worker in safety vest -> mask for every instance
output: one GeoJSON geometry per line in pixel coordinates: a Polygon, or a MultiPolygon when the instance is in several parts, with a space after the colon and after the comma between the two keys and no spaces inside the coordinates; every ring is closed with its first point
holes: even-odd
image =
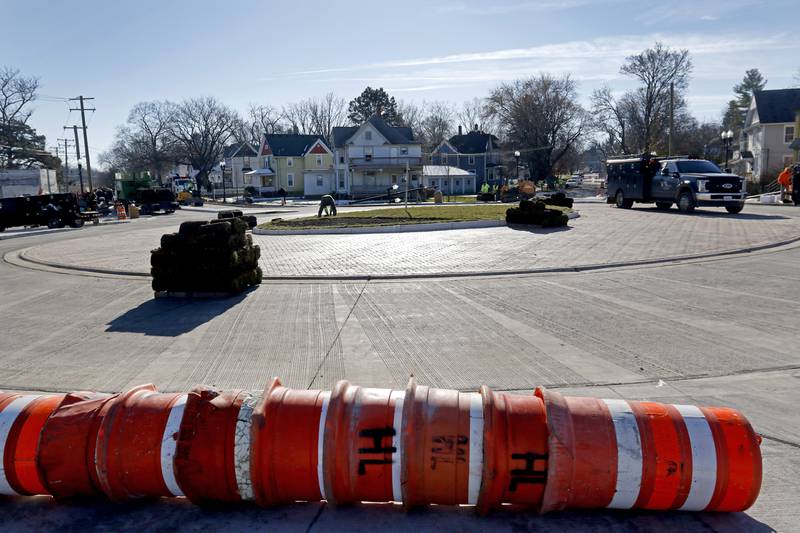
{"type": "Polygon", "coordinates": [[[335,216],[337,215],[336,207],[334,198],[330,195],[323,195],[321,200],[318,213],[318,217],[321,217],[324,210],[326,216],[330,215],[335,216]]]}
{"type": "Polygon", "coordinates": [[[489,186],[488,182],[484,182],[481,187],[481,193],[485,194],[488,193],[489,193],[489,186]]]}

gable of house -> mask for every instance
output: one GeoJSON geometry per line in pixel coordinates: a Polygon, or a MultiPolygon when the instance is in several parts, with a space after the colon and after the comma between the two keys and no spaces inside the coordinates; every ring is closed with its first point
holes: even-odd
{"type": "Polygon", "coordinates": [[[340,148],[348,144],[372,145],[387,144],[420,144],[414,140],[412,129],[408,127],[402,127],[390,126],[378,115],[376,114],[371,116],[368,120],[359,126],[347,127],[335,127],[333,130],[333,143],[335,148],[340,148]],[[366,131],[371,133],[372,139],[367,139],[366,131]]]}
{"type": "Polygon", "coordinates": [[[256,152],[249,143],[245,142],[240,143],[235,143],[224,148],[223,153],[223,159],[230,159],[236,157],[255,157],[257,156],[256,152]]]}
{"type": "Polygon", "coordinates": [[[323,141],[321,137],[317,135],[291,134],[269,134],[264,136],[264,141],[260,155],[272,155],[276,157],[298,157],[302,156],[314,145],[319,141],[323,141]]]}

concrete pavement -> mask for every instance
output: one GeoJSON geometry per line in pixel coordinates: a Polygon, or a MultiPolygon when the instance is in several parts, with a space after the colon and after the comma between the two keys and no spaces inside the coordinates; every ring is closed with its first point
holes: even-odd
{"type": "MultiPolygon", "coordinates": [[[[98,503],[57,505],[42,497],[0,503],[2,529],[142,529],[251,529],[272,527],[290,530],[430,530],[597,531],[677,530],[682,531],[792,531],[798,520],[797,480],[800,473],[800,427],[796,407],[800,402],[800,350],[797,345],[797,317],[800,312],[799,246],[718,259],[590,272],[458,279],[340,282],[270,282],[240,297],[216,301],[153,300],[148,280],[46,272],[0,263],[0,331],[8,332],[0,346],[0,388],[26,390],[122,389],[150,380],[166,391],[185,390],[198,383],[259,390],[275,374],[291,387],[329,388],[340,378],[367,386],[402,387],[412,373],[421,384],[471,390],[482,384],[528,394],[535,385],[548,385],[568,394],[728,405],[742,409],[762,435],[765,473],[762,493],[754,508],[744,514],[642,513],[566,513],[544,517],[506,511],[484,519],[475,518],[469,508],[433,508],[405,515],[394,505],[363,505],[337,511],[321,504],[302,504],[274,509],[202,509],[177,501],[118,506],[98,503]]],[[[191,216],[183,213],[150,222],[0,242],[0,253],[53,242],[86,254],[96,253],[86,244],[95,238],[117,250],[133,232],[166,232],[191,216]]]]}

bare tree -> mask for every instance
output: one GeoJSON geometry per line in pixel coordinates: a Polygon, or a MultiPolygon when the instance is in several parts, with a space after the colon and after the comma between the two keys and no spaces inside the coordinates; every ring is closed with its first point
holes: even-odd
{"type": "Polygon", "coordinates": [[[33,112],[30,105],[36,98],[39,83],[37,78],[21,76],[20,70],[5,66],[0,68],[0,167],[6,168],[27,167],[41,163],[44,157],[50,164],[54,158],[44,150],[45,136],[38,135],[34,129],[27,124],[33,112]]]}
{"type": "Polygon", "coordinates": [[[507,145],[521,152],[523,160],[527,162],[533,179],[542,180],[551,176],[554,167],[573,148],[587,128],[588,118],[584,109],[579,105],[575,82],[568,76],[557,78],[547,73],[539,76],[503,84],[493,90],[487,100],[487,110],[491,117],[504,125],[502,133],[507,145]]]}
{"type": "Polygon", "coordinates": [[[307,100],[289,104],[283,107],[283,117],[288,127],[290,133],[303,134],[311,134],[313,129],[311,114],[311,110],[307,100]]]}
{"type": "Polygon", "coordinates": [[[670,87],[673,83],[676,94],[680,95],[687,87],[692,65],[688,50],[674,51],[658,42],[653,47],[633,56],[628,57],[620,69],[621,73],[639,80],[640,86],[632,95],[642,123],[641,149],[649,153],[655,143],[659,125],[663,120],[668,110],[670,87]]]}
{"type": "Polygon", "coordinates": [[[232,135],[238,118],[237,114],[229,108],[212,97],[202,97],[186,100],[177,106],[175,112],[175,118],[170,128],[170,132],[176,143],[177,150],[183,161],[192,165],[193,169],[198,172],[196,176],[198,187],[204,182],[211,170],[221,158],[225,144],[232,135]]]}
{"type": "Polygon", "coordinates": [[[261,143],[264,134],[282,133],[284,130],[282,113],[274,107],[268,105],[250,104],[246,118],[242,118],[238,120],[234,127],[234,132],[233,136],[237,143],[246,142],[257,148],[261,143]]]}
{"type": "Polygon", "coordinates": [[[630,150],[628,144],[628,130],[631,126],[630,122],[632,101],[628,96],[624,95],[620,98],[616,98],[608,86],[594,91],[591,98],[593,122],[595,129],[607,135],[607,144],[611,152],[627,154],[630,150]]]}
{"type": "Polygon", "coordinates": [[[455,113],[456,117],[457,125],[462,126],[465,131],[470,131],[477,125],[479,130],[490,132],[491,128],[490,121],[485,109],[485,103],[484,99],[475,97],[475,98],[463,102],[461,106],[455,113]]]}
{"type": "Polygon", "coordinates": [[[306,101],[311,125],[310,132],[313,134],[322,136],[329,145],[331,145],[332,139],[332,131],[334,127],[341,126],[345,124],[347,120],[347,101],[343,98],[337,97],[333,92],[329,92],[319,99],[310,99],[306,101]]]}
{"type": "Polygon", "coordinates": [[[432,102],[427,104],[424,110],[424,117],[421,122],[420,126],[421,130],[421,140],[426,150],[432,150],[440,143],[451,135],[453,131],[454,113],[452,107],[447,102],[432,102]]]}
{"type": "Polygon", "coordinates": [[[421,137],[422,133],[422,123],[425,117],[425,104],[417,104],[411,101],[401,101],[397,103],[397,115],[399,116],[400,126],[410,127],[415,137],[421,137]]]}

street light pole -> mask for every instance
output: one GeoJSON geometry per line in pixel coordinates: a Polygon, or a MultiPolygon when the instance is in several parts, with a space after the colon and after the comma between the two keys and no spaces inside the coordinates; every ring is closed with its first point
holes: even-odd
{"type": "Polygon", "coordinates": [[[225,173],[225,168],[226,164],[224,160],[219,163],[219,165],[221,170],[221,174],[223,190],[223,203],[226,203],[226,194],[225,173]]]}
{"type": "Polygon", "coordinates": [[[514,152],[515,161],[516,173],[516,178],[519,184],[519,160],[521,155],[519,149],[514,152]]]}
{"type": "Polygon", "coordinates": [[[734,135],[733,131],[729,129],[728,131],[724,131],[721,133],[721,137],[725,150],[725,171],[727,172],[729,161],[729,151],[734,135]]]}

